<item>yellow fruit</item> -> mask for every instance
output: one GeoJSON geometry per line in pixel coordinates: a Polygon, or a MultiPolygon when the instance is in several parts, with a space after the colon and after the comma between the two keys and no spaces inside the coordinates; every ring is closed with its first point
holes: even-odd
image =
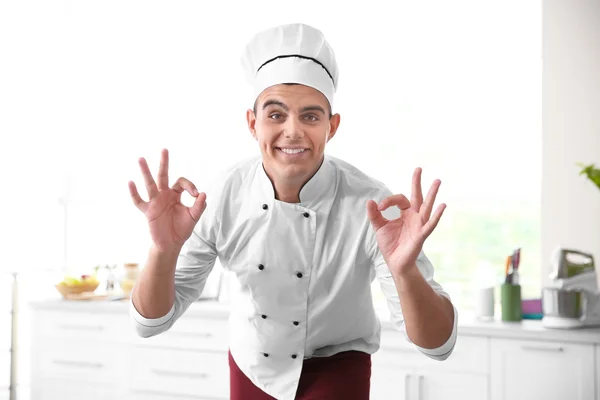
{"type": "Polygon", "coordinates": [[[63,282],[67,285],[70,286],[77,286],[81,285],[82,282],[75,278],[70,277],[66,277],[63,282]]]}

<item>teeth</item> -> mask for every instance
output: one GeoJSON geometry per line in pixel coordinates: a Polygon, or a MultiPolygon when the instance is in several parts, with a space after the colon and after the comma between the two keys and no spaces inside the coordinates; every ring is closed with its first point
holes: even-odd
{"type": "Polygon", "coordinates": [[[281,150],[286,153],[289,154],[297,154],[305,151],[305,149],[284,149],[282,148],[281,150]]]}

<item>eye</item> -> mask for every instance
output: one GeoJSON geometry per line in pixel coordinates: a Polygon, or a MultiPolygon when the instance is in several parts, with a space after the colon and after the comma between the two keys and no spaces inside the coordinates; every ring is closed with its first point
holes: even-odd
{"type": "Polygon", "coordinates": [[[307,119],[311,122],[315,122],[319,120],[318,119],[315,115],[310,114],[312,115],[307,115],[306,114],[305,119],[307,119]]]}
{"type": "Polygon", "coordinates": [[[281,114],[277,113],[273,113],[269,115],[269,118],[275,120],[281,119],[282,118],[281,114]]]}

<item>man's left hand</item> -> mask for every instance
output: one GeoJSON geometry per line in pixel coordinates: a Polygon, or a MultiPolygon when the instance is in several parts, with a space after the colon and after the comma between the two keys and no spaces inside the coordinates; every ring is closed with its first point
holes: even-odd
{"type": "Polygon", "coordinates": [[[421,168],[416,168],[413,175],[411,201],[401,194],[397,194],[387,197],[378,205],[372,200],[367,201],[367,212],[372,226],[375,231],[379,248],[393,276],[400,277],[416,268],[416,260],[421,251],[425,240],[433,231],[437,225],[446,207],[443,203],[438,206],[433,215],[431,215],[433,207],[441,181],[437,178],[433,183],[424,201],[421,188],[421,168]],[[394,205],[400,209],[400,217],[393,220],[386,219],[381,212],[394,205]]]}

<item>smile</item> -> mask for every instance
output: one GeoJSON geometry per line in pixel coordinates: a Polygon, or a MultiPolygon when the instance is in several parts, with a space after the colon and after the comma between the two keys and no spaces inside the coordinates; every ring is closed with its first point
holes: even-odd
{"type": "Polygon", "coordinates": [[[307,149],[292,149],[280,148],[276,148],[278,152],[285,155],[286,156],[299,156],[307,152],[309,150],[307,149]]]}

